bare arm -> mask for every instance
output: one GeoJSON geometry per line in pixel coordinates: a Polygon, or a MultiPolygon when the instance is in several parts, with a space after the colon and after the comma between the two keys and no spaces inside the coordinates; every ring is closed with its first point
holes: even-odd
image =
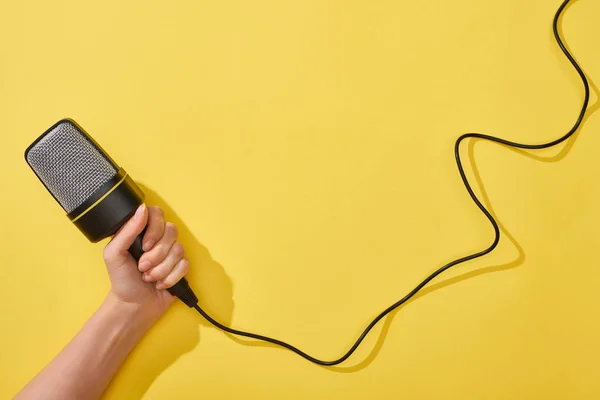
{"type": "Polygon", "coordinates": [[[104,255],[112,287],[104,302],[67,346],[30,382],[25,386],[15,399],[96,399],[100,397],[130,352],[150,328],[168,308],[174,299],[165,289],[173,285],[188,272],[188,265],[181,246],[176,240],[178,230],[171,224],[165,224],[162,211],[152,207],[149,214],[145,206],[141,206],[136,214],[113,239],[106,247],[104,255]],[[148,221],[148,229],[144,239],[144,247],[147,251],[140,260],[139,267],[127,250],[148,221]]]}
{"type": "Polygon", "coordinates": [[[108,296],[100,307],[73,339],[52,362],[26,386],[16,398],[21,399],[92,399],[99,398],[129,353],[149,328],[152,324],[152,320],[139,315],[137,310],[117,300],[112,296],[108,296]]]}

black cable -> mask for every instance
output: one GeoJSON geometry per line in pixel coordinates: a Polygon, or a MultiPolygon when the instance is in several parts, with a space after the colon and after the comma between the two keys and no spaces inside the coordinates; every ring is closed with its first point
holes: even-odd
{"type": "Polygon", "coordinates": [[[475,138],[487,140],[508,146],[523,149],[544,149],[561,143],[573,135],[581,125],[589,102],[589,85],[584,73],[572,56],[568,52],[561,39],[558,30],[558,21],[561,14],[570,0],[565,0],[555,14],[553,22],[553,28],[554,36],[562,51],[576,70],[583,81],[585,92],[585,97],[582,108],[578,118],[572,128],[563,136],[549,143],[537,144],[523,144],[484,134],[474,133],[462,134],[455,143],[455,154],[457,166],[463,182],[471,198],[488,219],[494,228],[495,236],[491,245],[484,250],[455,260],[441,267],[426,278],[404,297],[380,313],[367,327],[348,351],[338,359],[331,361],[325,361],[317,359],[289,344],[279,340],[256,334],[250,333],[227,327],[212,318],[198,305],[194,305],[195,309],[212,324],[226,332],[240,336],[256,339],[278,345],[288,349],[308,360],[319,365],[330,366],[339,364],[346,360],[357,348],[366,336],[378,322],[392,311],[406,302],[438,275],[452,267],[461,263],[481,257],[489,253],[495,249],[500,239],[500,232],[498,224],[474,193],[467,179],[461,162],[459,148],[462,141],[468,138],[475,138]]]}

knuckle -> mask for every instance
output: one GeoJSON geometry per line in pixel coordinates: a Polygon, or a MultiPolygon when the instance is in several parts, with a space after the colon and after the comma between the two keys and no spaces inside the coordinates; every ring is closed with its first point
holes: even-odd
{"type": "Polygon", "coordinates": [[[160,217],[164,216],[164,213],[162,209],[158,206],[155,205],[148,208],[150,209],[152,214],[158,217],[160,217]]]}
{"type": "Polygon", "coordinates": [[[163,285],[167,288],[174,286],[183,276],[184,275],[178,276],[180,275],[174,275],[172,274],[163,279],[163,285]]]}
{"type": "Polygon", "coordinates": [[[176,236],[178,235],[178,229],[175,224],[174,224],[171,222],[166,222],[165,227],[165,228],[171,235],[176,236]]]}
{"type": "Polygon", "coordinates": [[[158,265],[164,258],[164,251],[163,246],[155,246],[155,247],[150,250],[150,251],[143,254],[142,258],[140,258],[140,262],[145,261],[147,261],[154,266],[158,265]]]}
{"type": "Polygon", "coordinates": [[[140,265],[146,262],[152,264],[152,258],[150,253],[145,253],[144,252],[138,261],[138,265],[140,265]]]}
{"type": "Polygon", "coordinates": [[[103,249],[103,257],[105,261],[109,261],[111,260],[113,255],[112,254],[112,249],[108,246],[103,249]]]}
{"type": "Polygon", "coordinates": [[[167,243],[161,243],[159,250],[157,253],[157,258],[158,256],[161,260],[165,258],[168,254],[170,250],[169,244],[167,243]]]}
{"type": "Polygon", "coordinates": [[[175,285],[182,277],[186,275],[189,270],[189,263],[187,259],[180,260],[180,268],[177,272],[169,273],[163,280],[163,284],[165,288],[169,288],[175,285]]]}
{"type": "Polygon", "coordinates": [[[160,280],[165,278],[166,277],[167,277],[169,271],[166,271],[162,269],[155,269],[152,274],[151,276],[155,279],[153,280],[160,280]]]}
{"type": "Polygon", "coordinates": [[[172,247],[172,251],[174,255],[178,257],[182,257],[184,254],[184,250],[183,245],[179,242],[175,242],[172,247]]]}
{"type": "Polygon", "coordinates": [[[189,271],[189,262],[187,259],[183,259],[181,262],[181,267],[182,275],[186,275],[189,271]]]}
{"type": "Polygon", "coordinates": [[[158,246],[155,251],[150,254],[149,257],[154,265],[157,265],[161,263],[166,257],[168,253],[168,248],[165,247],[167,246],[158,246]]]}

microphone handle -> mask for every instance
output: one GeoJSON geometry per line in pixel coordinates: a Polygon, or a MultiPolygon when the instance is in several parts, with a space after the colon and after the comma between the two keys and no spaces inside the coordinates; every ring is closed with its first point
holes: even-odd
{"type": "MultiPolygon", "coordinates": [[[[195,306],[198,302],[198,299],[189,285],[188,281],[183,277],[173,286],[167,289],[171,295],[178,297],[186,305],[191,308],[195,306]]],[[[142,240],[147,228],[144,229],[136,238],[129,250],[130,253],[137,262],[144,252],[142,245],[142,240]]]]}

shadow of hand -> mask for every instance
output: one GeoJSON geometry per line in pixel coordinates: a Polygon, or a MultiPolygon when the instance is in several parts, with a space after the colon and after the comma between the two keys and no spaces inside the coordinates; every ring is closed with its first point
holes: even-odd
{"type": "MultiPolygon", "coordinates": [[[[105,395],[112,395],[117,398],[138,399],[142,398],[156,378],[181,356],[193,350],[198,344],[200,339],[199,324],[213,327],[194,310],[190,309],[177,300],[134,350],[123,366],[122,371],[115,377],[105,395]]],[[[226,274],[223,267],[213,259],[206,248],[198,242],[183,222],[164,200],[148,187],[138,182],[138,185],[146,195],[146,205],[159,205],[164,210],[166,220],[172,222],[178,227],[179,233],[178,239],[183,245],[190,262],[190,271],[186,277],[199,299],[199,303],[214,318],[225,325],[230,324],[234,307],[232,284],[231,280],[226,274]]]]}
{"type": "MultiPolygon", "coordinates": [[[[151,350],[137,349],[138,355],[127,363],[136,370],[136,381],[123,383],[123,379],[116,379],[111,387],[127,398],[141,398],[155,378],[181,355],[193,349],[199,341],[198,323],[211,326],[207,321],[179,304],[157,326],[143,341],[157,343],[150,346],[151,350]]],[[[208,313],[226,326],[230,326],[234,305],[232,298],[232,283],[221,265],[212,259],[208,250],[197,241],[169,206],[155,193],[143,185],[139,185],[146,194],[147,205],[160,205],[165,211],[167,218],[178,226],[180,233],[180,240],[184,246],[191,262],[191,268],[188,279],[199,298],[199,302],[208,313]]],[[[517,258],[504,264],[477,269],[426,287],[386,317],[376,343],[367,357],[356,365],[345,367],[323,367],[336,372],[352,373],[361,370],[373,362],[381,350],[395,314],[407,305],[421,297],[453,284],[484,274],[507,270],[522,265],[525,259],[525,253],[519,244],[502,224],[492,208],[476,164],[474,154],[474,146],[479,140],[471,139],[468,148],[468,156],[476,181],[476,185],[480,190],[482,202],[497,222],[504,237],[508,238],[518,252],[517,258]]],[[[508,149],[530,158],[545,162],[556,162],[562,160],[570,151],[579,136],[578,130],[555,156],[540,156],[534,153],[509,147],[508,149]]],[[[232,335],[228,335],[236,342],[248,346],[279,347],[269,343],[238,338],[232,335]]],[[[589,106],[582,124],[600,108],[600,102],[596,102],[589,106]]],[[[591,89],[597,96],[600,92],[593,82],[588,78],[591,89]]],[[[562,37],[562,29],[559,24],[559,29],[562,37]]]]}
{"type": "MultiPolygon", "coordinates": [[[[207,248],[199,243],[184,223],[167,203],[152,190],[143,184],[137,183],[146,196],[146,204],[159,206],[164,210],[166,220],[174,223],[179,229],[178,239],[183,245],[190,262],[190,271],[186,277],[199,299],[199,303],[209,315],[226,326],[230,326],[234,307],[232,282],[221,265],[212,258],[207,248]]],[[[199,321],[206,326],[213,326],[193,311],[199,321]]]]}

